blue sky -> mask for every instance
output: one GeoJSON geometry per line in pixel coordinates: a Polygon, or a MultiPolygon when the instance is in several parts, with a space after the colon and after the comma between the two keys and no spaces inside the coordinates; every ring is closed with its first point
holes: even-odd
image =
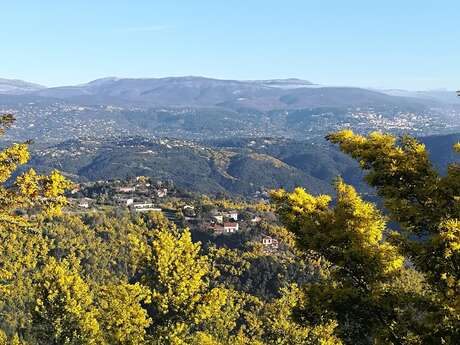
{"type": "Polygon", "coordinates": [[[238,0],[128,1],[108,0],[50,1],[0,0],[2,12],[0,23],[0,77],[25,79],[51,86],[56,85],[81,83],[104,76],[135,77],[152,77],[194,75],[231,79],[302,78],[321,84],[389,88],[424,89],[440,88],[457,89],[460,85],[460,1],[393,0],[377,1],[332,0],[302,1],[238,0]]]}

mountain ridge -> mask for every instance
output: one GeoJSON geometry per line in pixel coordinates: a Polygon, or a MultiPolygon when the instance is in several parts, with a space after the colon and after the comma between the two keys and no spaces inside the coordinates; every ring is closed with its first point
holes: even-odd
{"type": "Polygon", "coordinates": [[[182,76],[131,78],[132,77],[123,78],[112,76],[99,78],[80,84],[47,87],[39,84],[17,79],[0,78],[0,94],[20,95],[25,94],[62,99],[80,96],[96,96],[102,93],[106,95],[110,94],[111,88],[124,84],[123,94],[130,88],[134,89],[149,86],[150,90],[142,90],[142,96],[153,92],[152,88],[164,87],[169,84],[200,88],[231,86],[236,87],[243,87],[243,90],[233,90],[235,94],[245,91],[249,88],[259,88],[267,90],[274,89],[289,91],[300,89],[309,89],[316,88],[324,90],[341,89],[365,90],[385,95],[411,99],[415,99],[456,104],[460,104],[460,99],[456,96],[454,91],[444,90],[427,90],[411,91],[397,88],[389,89],[381,89],[361,87],[324,85],[317,84],[307,80],[295,78],[253,79],[255,80],[221,79],[201,76],[190,75],[182,76]]]}
{"type": "Polygon", "coordinates": [[[172,106],[177,107],[220,107],[234,109],[253,109],[263,111],[279,109],[296,109],[323,106],[404,106],[408,105],[425,106],[432,106],[437,104],[438,100],[412,97],[400,97],[369,89],[354,87],[324,86],[296,78],[259,80],[229,80],[192,76],[183,77],[149,78],[124,78],[110,77],[98,79],[79,85],[61,86],[36,90],[29,94],[47,98],[54,98],[89,104],[108,104],[150,107],[172,106]]]}
{"type": "Polygon", "coordinates": [[[25,81],[18,79],[12,79],[0,78],[0,94],[6,94],[17,95],[29,93],[47,88],[45,86],[35,83],[25,81]]]}

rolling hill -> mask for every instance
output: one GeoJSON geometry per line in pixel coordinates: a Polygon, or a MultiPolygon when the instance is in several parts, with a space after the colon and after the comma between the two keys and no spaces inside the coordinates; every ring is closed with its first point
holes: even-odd
{"type": "MultiPolygon", "coordinates": [[[[148,139],[137,137],[106,141],[98,140],[72,140],[56,145],[44,147],[34,145],[30,165],[41,172],[48,172],[53,169],[59,169],[67,176],[76,181],[93,181],[111,179],[123,179],[130,176],[146,175],[159,180],[172,180],[180,188],[189,191],[214,195],[218,194],[222,195],[250,197],[259,192],[274,188],[284,188],[290,190],[298,186],[303,186],[313,193],[332,193],[331,183],[338,176],[342,176],[346,182],[354,185],[361,193],[373,193],[363,181],[364,174],[354,160],[338,151],[336,147],[323,142],[322,144],[272,138],[235,138],[220,140],[210,140],[206,142],[187,141],[174,139],[148,139]]],[[[460,161],[460,157],[451,150],[451,145],[460,140],[460,133],[455,135],[435,136],[420,138],[425,144],[436,166],[444,172],[448,163],[460,161]]]]}
{"type": "Polygon", "coordinates": [[[255,193],[274,188],[292,189],[297,186],[304,186],[314,193],[332,192],[331,183],[334,177],[340,174],[361,185],[359,167],[354,161],[340,153],[333,147],[326,145],[319,147],[305,142],[301,143],[282,139],[265,139],[245,140],[231,146],[223,146],[219,143],[206,143],[166,139],[157,140],[137,138],[112,141],[92,141],[73,140],[43,148],[34,146],[30,165],[41,172],[48,172],[53,169],[59,169],[67,176],[76,181],[91,181],[111,179],[123,179],[129,176],[145,175],[160,180],[173,180],[178,187],[190,191],[214,195],[221,194],[250,197],[255,193]]]}

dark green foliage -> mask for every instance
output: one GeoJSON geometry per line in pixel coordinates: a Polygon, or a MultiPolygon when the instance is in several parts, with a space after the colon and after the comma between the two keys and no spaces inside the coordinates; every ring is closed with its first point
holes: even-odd
{"type": "Polygon", "coordinates": [[[327,145],[315,145],[303,142],[275,139],[249,139],[220,142],[210,142],[205,145],[198,143],[185,142],[178,140],[163,144],[158,141],[135,138],[129,140],[109,141],[96,144],[92,141],[71,141],[46,149],[48,153],[34,158],[30,164],[40,171],[47,171],[51,168],[57,168],[73,178],[85,181],[120,179],[142,175],[151,177],[155,180],[173,180],[178,189],[206,194],[251,197],[254,192],[283,187],[290,190],[298,185],[306,187],[314,193],[332,193],[330,182],[333,177],[340,175],[348,182],[356,184],[360,190],[366,191],[364,184],[360,181],[361,173],[357,164],[349,158],[327,145]],[[53,152],[60,152],[54,158],[53,152]]]}

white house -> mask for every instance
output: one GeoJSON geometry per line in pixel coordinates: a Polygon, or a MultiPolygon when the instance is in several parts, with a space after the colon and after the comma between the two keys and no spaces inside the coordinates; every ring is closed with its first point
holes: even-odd
{"type": "Polygon", "coordinates": [[[129,206],[133,204],[134,203],[134,199],[132,198],[118,198],[117,201],[118,204],[122,206],[129,206]]]}
{"type": "Polygon", "coordinates": [[[272,249],[277,249],[279,244],[277,239],[275,239],[269,236],[263,236],[262,240],[262,244],[267,248],[272,249]]]}
{"type": "Polygon", "coordinates": [[[168,190],[165,188],[161,188],[163,189],[158,189],[156,192],[158,198],[163,198],[167,196],[168,190]]]}
{"type": "Polygon", "coordinates": [[[154,203],[135,203],[131,205],[136,212],[147,212],[149,211],[160,212],[162,211],[161,208],[157,208],[154,203]]]}
{"type": "Polygon", "coordinates": [[[225,222],[224,225],[224,231],[228,233],[230,233],[237,232],[239,229],[239,224],[236,222],[225,222]]]}
{"type": "Polygon", "coordinates": [[[223,213],[223,216],[229,219],[231,219],[235,221],[235,222],[238,221],[238,213],[239,212],[231,210],[233,211],[227,211],[223,213]]]}
{"type": "Polygon", "coordinates": [[[218,215],[214,215],[213,218],[218,222],[216,223],[222,224],[223,222],[223,216],[219,214],[218,215]]]}
{"type": "Polygon", "coordinates": [[[84,197],[86,198],[76,200],[78,200],[78,207],[83,208],[89,208],[91,203],[93,202],[93,199],[84,197]]]}
{"type": "Polygon", "coordinates": [[[136,187],[120,187],[116,190],[120,193],[130,193],[135,191],[136,189],[136,187]]]}

